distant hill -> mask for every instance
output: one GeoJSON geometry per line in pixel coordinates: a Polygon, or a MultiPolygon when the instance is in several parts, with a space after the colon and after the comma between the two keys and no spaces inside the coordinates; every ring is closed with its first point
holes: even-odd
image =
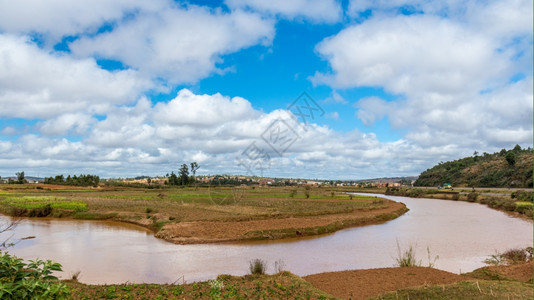
{"type": "Polygon", "coordinates": [[[523,149],[518,145],[514,149],[510,150],[503,149],[499,152],[491,154],[486,153],[479,155],[475,152],[474,156],[462,158],[454,161],[442,162],[435,166],[421,173],[418,179],[415,181],[414,186],[439,186],[449,182],[452,186],[479,187],[533,187],[533,152],[531,148],[523,149]]]}

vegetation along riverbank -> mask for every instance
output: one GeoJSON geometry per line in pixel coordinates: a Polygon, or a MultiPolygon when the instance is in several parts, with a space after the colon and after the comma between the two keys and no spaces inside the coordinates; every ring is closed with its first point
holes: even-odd
{"type": "Polygon", "coordinates": [[[86,219],[105,219],[137,224],[152,229],[157,237],[176,243],[204,243],[267,239],[271,240],[303,236],[311,236],[330,233],[344,228],[384,222],[396,218],[408,210],[404,204],[373,196],[363,196],[349,195],[337,189],[304,186],[298,187],[225,186],[209,187],[188,186],[184,187],[162,186],[147,188],[100,185],[96,187],[88,187],[42,184],[24,184],[20,185],[0,185],[0,212],[14,217],[44,217],[86,219]]]}

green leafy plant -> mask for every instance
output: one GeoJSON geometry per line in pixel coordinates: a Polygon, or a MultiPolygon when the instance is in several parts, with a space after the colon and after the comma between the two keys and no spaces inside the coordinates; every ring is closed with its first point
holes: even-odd
{"type": "Polygon", "coordinates": [[[65,299],[71,294],[67,286],[59,281],[53,274],[54,271],[62,271],[60,264],[49,260],[45,261],[41,260],[30,260],[28,264],[21,259],[13,256],[6,252],[0,252],[0,299],[65,299]]]}
{"type": "Polygon", "coordinates": [[[224,286],[223,282],[218,280],[219,279],[214,279],[216,280],[211,280],[208,282],[210,286],[210,295],[212,299],[220,299],[221,294],[224,288],[224,286]]]}

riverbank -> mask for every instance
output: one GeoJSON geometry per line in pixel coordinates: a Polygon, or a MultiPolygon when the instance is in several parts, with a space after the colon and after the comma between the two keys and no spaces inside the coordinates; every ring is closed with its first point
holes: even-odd
{"type": "Polygon", "coordinates": [[[94,187],[74,187],[38,184],[31,185],[0,185],[0,213],[18,217],[44,217],[86,220],[110,220],[140,225],[153,231],[156,237],[176,244],[194,244],[262,240],[277,240],[289,238],[315,236],[331,233],[346,228],[381,223],[394,219],[408,211],[404,204],[374,196],[347,195],[341,191],[316,187],[204,187],[169,188],[94,187]]]}
{"type": "Polygon", "coordinates": [[[396,218],[409,211],[403,203],[380,199],[383,203],[383,207],[370,210],[356,210],[350,213],[324,215],[309,217],[300,217],[278,218],[246,221],[226,222],[201,221],[197,222],[185,222],[166,224],[155,236],[177,244],[192,244],[260,240],[278,240],[297,237],[313,236],[331,233],[345,228],[382,223],[396,218]]]}
{"type": "Polygon", "coordinates": [[[101,285],[87,285],[72,281],[67,282],[72,291],[72,299],[252,299],[366,299],[374,297],[381,299],[442,299],[446,298],[463,299],[533,299],[532,275],[533,266],[530,262],[517,265],[481,268],[467,274],[459,275],[436,269],[424,267],[386,268],[377,269],[355,270],[323,273],[300,277],[286,271],[271,275],[255,275],[239,276],[221,275],[213,280],[188,284],[187,283],[168,285],[143,284],[101,285]]]}
{"type": "Polygon", "coordinates": [[[470,202],[483,204],[495,210],[502,211],[519,218],[532,221],[534,215],[533,211],[534,205],[534,194],[532,189],[521,188],[517,189],[493,188],[475,188],[459,187],[452,189],[439,189],[424,187],[390,187],[392,188],[372,189],[366,189],[346,190],[351,192],[366,193],[370,193],[417,198],[426,198],[470,202]]]}

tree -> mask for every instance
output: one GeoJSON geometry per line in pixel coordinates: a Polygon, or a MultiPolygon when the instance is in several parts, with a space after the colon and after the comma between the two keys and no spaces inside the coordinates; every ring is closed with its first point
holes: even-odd
{"type": "Polygon", "coordinates": [[[198,162],[194,162],[190,163],[191,170],[190,168],[193,177],[195,177],[196,173],[196,172],[199,168],[200,166],[196,163],[198,162]]]}
{"type": "Polygon", "coordinates": [[[168,179],[167,183],[170,185],[179,185],[180,183],[177,175],[173,172],[172,171],[170,175],[167,174],[168,179]]]}
{"type": "Polygon", "coordinates": [[[200,166],[196,163],[198,162],[192,162],[191,164],[190,162],[190,167],[191,175],[192,173],[191,180],[189,181],[194,182],[195,180],[196,171],[199,169],[200,166]]]}
{"type": "Polygon", "coordinates": [[[16,175],[17,179],[16,183],[18,184],[22,184],[26,182],[24,171],[20,172],[17,172],[16,175]]]}
{"type": "Polygon", "coordinates": [[[187,185],[189,182],[189,170],[187,164],[182,164],[179,172],[180,182],[181,185],[187,185]]]}
{"type": "Polygon", "coordinates": [[[508,151],[508,152],[505,157],[506,161],[508,162],[509,166],[513,166],[515,164],[516,160],[516,156],[514,151],[508,151]]]}

